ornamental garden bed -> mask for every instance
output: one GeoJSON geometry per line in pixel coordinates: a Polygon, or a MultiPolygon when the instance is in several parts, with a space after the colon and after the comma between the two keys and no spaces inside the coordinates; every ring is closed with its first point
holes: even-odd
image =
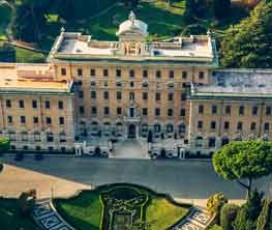
{"type": "Polygon", "coordinates": [[[163,194],[159,194],[147,188],[135,185],[127,184],[113,184],[99,187],[94,190],[84,190],[74,197],[67,199],[55,199],[54,204],[57,210],[62,217],[77,230],[116,229],[120,230],[131,229],[145,229],[160,230],[167,229],[187,215],[192,205],[184,204],[179,204],[175,202],[168,196],[163,194]]]}

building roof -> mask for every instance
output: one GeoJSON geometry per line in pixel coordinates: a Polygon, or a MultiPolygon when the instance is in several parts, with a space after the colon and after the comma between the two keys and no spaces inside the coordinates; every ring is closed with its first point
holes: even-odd
{"type": "Polygon", "coordinates": [[[214,71],[211,77],[211,84],[206,86],[193,86],[191,93],[192,97],[203,97],[210,96],[214,97],[218,96],[227,98],[232,97],[232,98],[239,97],[249,98],[272,97],[272,70],[252,69],[228,69],[222,70],[214,71]]]}
{"type": "Polygon", "coordinates": [[[147,36],[148,34],[147,28],[148,28],[147,24],[142,21],[136,19],[135,13],[131,11],[129,17],[129,19],[120,24],[118,32],[116,33],[118,36],[123,34],[124,33],[133,31],[137,31],[141,33],[143,36],[147,36]]]}
{"type": "Polygon", "coordinates": [[[48,93],[65,93],[70,92],[71,88],[71,82],[63,81],[57,81],[53,79],[53,72],[50,65],[46,64],[41,65],[33,64],[0,64],[0,92],[32,92],[39,93],[37,92],[48,93]]]}

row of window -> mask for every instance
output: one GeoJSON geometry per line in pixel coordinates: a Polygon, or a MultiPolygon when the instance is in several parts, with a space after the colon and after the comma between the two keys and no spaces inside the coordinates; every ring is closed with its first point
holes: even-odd
{"type": "MultiPolygon", "coordinates": [[[[21,124],[25,124],[26,122],[26,116],[19,116],[19,121],[21,124]]],[[[52,119],[51,117],[47,117],[46,116],[45,121],[47,125],[51,125],[52,123],[52,119]]],[[[13,116],[7,116],[7,121],[9,124],[13,124],[13,116]]],[[[39,124],[39,117],[34,117],[32,118],[33,124],[39,124]]],[[[65,121],[64,117],[59,117],[59,125],[64,125],[65,121]]]]}
{"type": "MultiPolygon", "coordinates": [[[[23,100],[19,100],[18,103],[18,107],[21,108],[25,108],[25,101],[23,100]]],[[[32,100],[32,107],[33,109],[37,109],[38,108],[38,104],[37,100],[32,100]]],[[[51,104],[50,101],[45,101],[44,103],[44,107],[47,109],[50,109],[51,108],[51,104]]],[[[11,108],[12,106],[12,102],[13,104],[12,100],[8,99],[6,101],[6,106],[7,108],[11,108]]],[[[58,109],[62,110],[64,109],[64,105],[63,101],[58,101],[58,109]]]]}
{"type": "MultiPolygon", "coordinates": [[[[270,124],[269,122],[265,122],[263,125],[263,129],[266,131],[269,131],[270,129],[270,124]]],[[[227,121],[223,123],[223,129],[228,130],[230,129],[230,122],[227,121]]],[[[257,123],[256,122],[252,122],[250,125],[250,130],[255,131],[257,127],[257,123]]],[[[210,124],[210,129],[215,129],[217,128],[217,124],[216,121],[211,121],[210,124]]],[[[243,130],[243,126],[244,126],[243,122],[238,122],[236,126],[237,130],[243,130]]],[[[204,123],[203,121],[198,121],[197,124],[197,128],[199,129],[203,129],[204,123]]]]}
{"type": "MultiPolygon", "coordinates": [[[[229,115],[231,115],[232,111],[232,107],[229,105],[228,105],[224,107],[224,114],[229,115]]],[[[238,109],[238,115],[240,115],[240,116],[245,114],[245,106],[241,105],[238,109]]],[[[212,105],[211,108],[211,114],[218,114],[218,106],[216,105],[212,105]]],[[[259,111],[259,107],[257,106],[253,106],[252,109],[252,115],[258,115],[259,111]]],[[[271,115],[272,113],[272,107],[270,106],[266,106],[265,109],[265,114],[267,115],[271,115]]],[[[199,105],[198,108],[198,113],[200,114],[204,114],[204,105],[199,105]]]]}
{"type": "MultiPolygon", "coordinates": [[[[26,145],[22,147],[24,151],[25,150],[33,149],[32,145],[30,149],[29,147],[29,146],[26,145]]],[[[50,152],[53,152],[55,150],[53,146],[49,146],[47,150],[50,152]]],[[[36,146],[35,149],[36,151],[40,151],[44,149],[41,148],[41,146],[36,146]]],[[[61,147],[60,150],[60,151],[64,153],[65,151],[66,153],[66,149],[65,147],[61,147]]],[[[11,145],[11,149],[14,150],[16,150],[16,146],[15,145],[11,145]]],[[[20,147],[19,149],[21,149],[20,147]]]]}
{"type": "MultiPolygon", "coordinates": [[[[176,72],[174,70],[170,70],[168,73],[168,77],[171,79],[176,77],[175,76],[176,72]]],[[[123,73],[121,69],[116,69],[115,72],[115,76],[118,77],[122,77],[123,73]]],[[[128,76],[132,78],[136,76],[135,70],[132,69],[128,71],[128,76]]],[[[149,70],[143,70],[142,73],[142,77],[144,78],[148,78],[150,74],[151,73],[147,71],[149,70]]],[[[161,78],[162,76],[162,71],[160,70],[156,70],[155,73],[155,77],[157,78],[161,78]]],[[[97,73],[96,69],[90,69],[90,73],[89,73],[91,77],[95,77],[97,74],[97,73]]],[[[205,75],[206,74],[202,71],[201,70],[198,74],[198,78],[201,80],[204,79],[205,75]]],[[[107,69],[103,69],[102,72],[103,76],[105,77],[109,77],[109,70],[107,69]]],[[[82,77],[83,75],[83,70],[82,68],[78,68],[77,71],[77,76],[82,77]]],[[[187,71],[182,71],[181,74],[182,79],[187,79],[188,74],[187,71]]],[[[66,68],[61,68],[61,74],[62,76],[66,76],[67,75],[67,71],[66,68]]]]}
{"type": "MultiPolygon", "coordinates": [[[[29,141],[29,137],[28,132],[24,131],[20,133],[21,136],[19,140],[24,141],[29,141]]],[[[54,134],[51,132],[47,132],[45,137],[47,142],[53,142],[54,140],[54,134]]],[[[63,132],[59,134],[59,141],[62,143],[66,142],[66,134],[63,132]]],[[[16,141],[17,139],[16,133],[12,131],[8,133],[11,141],[16,141]]],[[[34,132],[33,139],[35,141],[41,141],[41,136],[39,132],[34,132]]]]}
{"type": "MultiPolygon", "coordinates": [[[[123,93],[121,91],[117,91],[116,94],[116,99],[118,100],[122,100],[123,97],[123,93]]],[[[105,100],[109,100],[110,98],[110,94],[108,91],[104,91],[103,93],[103,97],[105,100]]],[[[149,93],[147,92],[143,92],[142,95],[142,99],[144,100],[148,100],[149,97],[149,93]]],[[[171,92],[169,93],[168,94],[168,101],[173,101],[174,99],[174,94],[175,93],[171,92]]],[[[91,91],[91,99],[97,99],[97,91],[91,91]]],[[[161,101],[161,93],[157,93],[159,92],[155,93],[155,100],[157,101],[161,101]]],[[[131,100],[135,100],[135,94],[134,92],[130,92],[129,95],[129,99],[131,100]]],[[[185,101],[186,99],[186,95],[184,92],[181,96],[181,101],[185,101]]],[[[79,93],[79,97],[82,98],[84,97],[83,91],[80,91],[79,93]]]]}
{"type": "MultiPolygon", "coordinates": [[[[95,116],[98,114],[98,110],[97,107],[93,106],[92,108],[91,106],[91,115],[95,116]]],[[[121,107],[117,107],[116,110],[116,114],[120,116],[124,115],[123,114],[123,108],[121,107]]],[[[105,116],[109,116],[110,114],[110,108],[108,107],[104,107],[103,110],[103,112],[105,116]]],[[[159,108],[155,108],[154,113],[155,116],[161,116],[161,109],[159,108]]],[[[148,108],[142,108],[142,116],[148,116],[148,108]]],[[[168,109],[167,112],[167,116],[171,117],[174,114],[174,110],[172,109],[168,109]]],[[[180,111],[180,116],[184,117],[186,115],[186,111],[183,107],[180,111]]],[[[85,110],[83,106],[80,106],[79,109],[79,113],[81,114],[85,114],[85,110]]],[[[135,112],[130,112],[130,117],[134,117],[136,116],[131,114],[135,114],[135,112]]]]}

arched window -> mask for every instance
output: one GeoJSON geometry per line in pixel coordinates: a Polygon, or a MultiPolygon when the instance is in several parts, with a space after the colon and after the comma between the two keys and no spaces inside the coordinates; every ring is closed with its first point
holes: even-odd
{"type": "Polygon", "coordinates": [[[148,124],[142,124],[141,130],[144,134],[145,133],[148,131],[148,124]]]}
{"type": "Polygon", "coordinates": [[[109,122],[105,122],[103,126],[104,126],[104,131],[110,131],[111,127],[111,124],[109,122]]]}
{"type": "Polygon", "coordinates": [[[179,133],[181,134],[185,134],[186,130],[186,127],[184,123],[181,123],[179,126],[179,133]]]}
{"type": "Polygon", "coordinates": [[[229,139],[227,137],[223,137],[221,143],[222,147],[223,146],[229,143],[229,139]]]}
{"type": "Polygon", "coordinates": [[[195,140],[195,146],[198,147],[202,147],[203,143],[203,138],[201,136],[197,136],[195,140]]]}
{"type": "Polygon", "coordinates": [[[167,124],[166,130],[167,128],[167,133],[172,133],[174,131],[174,127],[173,124],[167,124]]]}
{"type": "Polygon", "coordinates": [[[156,133],[160,133],[161,131],[161,125],[157,123],[155,124],[154,125],[154,132],[156,133]]]}
{"type": "Polygon", "coordinates": [[[98,131],[99,129],[99,125],[97,121],[93,121],[91,124],[91,127],[92,131],[98,131]]]}

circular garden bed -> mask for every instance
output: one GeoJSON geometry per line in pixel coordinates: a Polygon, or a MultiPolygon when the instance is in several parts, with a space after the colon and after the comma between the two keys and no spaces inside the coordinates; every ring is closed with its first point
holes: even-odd
{"type": "Polygon", "coordinates": [[[55,199],[54,204],[57,210],[62,217],[77,230],[119,229],[117,230],[134,229],[145,229],[160,230],[167,229],[179,221],[185,216],[187,215],[192,205],[184,204],[179,204],[175,202],[168,196],[163,194],[159,194],[147,188],[139,186],[127,184],[112,184],[114,185],[109,185],[97,187],[95,190],[84,190],[74,197],[67,199],[55,199]]]}

